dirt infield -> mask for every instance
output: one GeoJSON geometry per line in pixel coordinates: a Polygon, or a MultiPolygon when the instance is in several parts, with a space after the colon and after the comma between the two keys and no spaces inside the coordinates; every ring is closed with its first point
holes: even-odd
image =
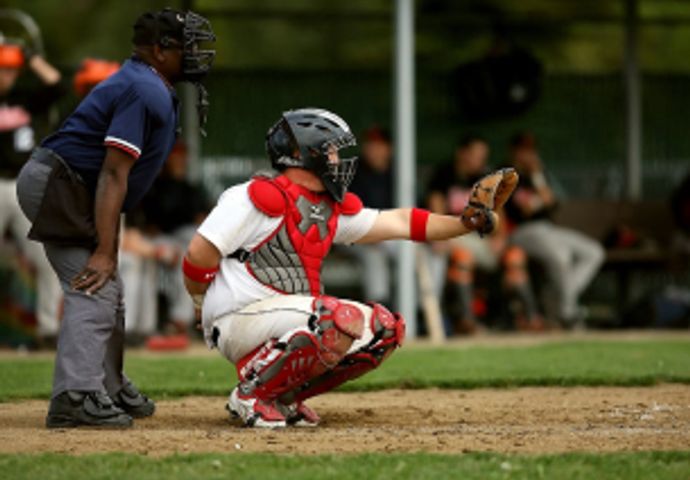
{"type": "Polygon", "coordinates": [[[49,431],[43,428],[46,402],[34,401],[0,404],[0,452],[57,452],[73,454],[113,451],[124,451],[156,456],[176,452],[221,452],[236,451],[310,454],[409,451],[457,453],[473,451],[536,453],[577,451],[621,451],[686,449],[690,442],[690,385],[662,385],[647,388],[526,388],[507,390],[444,391],[438,390],[401,391],[393,390],[369,393],[331,394],[309,402],[323,417],[322,427],[306,430],[260,431],[241,428],[225,414],[223,397],[196,397],[158,402],[158,413],[152,418],[138,421],[132,430],[120,431],[92,430],[65,430],[49,431]]]}

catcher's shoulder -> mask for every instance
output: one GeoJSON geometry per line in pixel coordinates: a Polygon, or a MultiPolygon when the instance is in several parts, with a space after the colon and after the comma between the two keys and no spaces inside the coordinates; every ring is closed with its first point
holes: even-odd
{"type": "Polygon", "coordinates": [[[248,186],[248,194],[250,199],[256,208],[266,215],[272,217],[278,217],[285,213],[287,206],[287,202],[283,193],[277,185],[270,178],[258,176],[251,180],[248,186]]]}
{"type": "Polygon", "coordinates": [[[340,205],[341,213],[345,215],[355,215],[359,213],[364,207],[362,200],[355,194],[351,192],[347,192],[344,197],[340,205]]]}

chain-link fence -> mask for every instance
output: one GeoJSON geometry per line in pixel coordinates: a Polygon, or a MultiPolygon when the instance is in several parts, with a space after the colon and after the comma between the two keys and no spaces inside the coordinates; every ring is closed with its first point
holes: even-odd
{"type": "MultiPolygon", "coordinates": [[[[450,160],[456,140],[462,134],[471,131],[484,135],[492,146],[491,160],[496,166],[505,160],[507,141],[516,130],[533,130],[538,137],[544,162],[563,187],[565,193],[572,197],[620,198],[625,186],[625,107],[622,78],[616,75],[597,76],[553,75],[545,77],[540,100],[526,113],[515,117],[473,121],[463,117],[454,104],[453,86],[447,75],[426,73],[418,72],[417,103],[418,161],[420,173],[419,193],[424,190],[424,179],[435,164],[450,160]]],[[[223,185],[244,178],[255,168],[264,166],[263,140],[266,131],[283,110],[301,106],[320,106],[338,112],[359,132],[374,123],[392,126],[392,80],[389,72],[320,71],[316,72],[247,72],[217,71],[208,79],[213,102],[207,136],[203,144],[204,163],[202,170],[212,192],[216,193],[223,185]]],[[[690,110],[690,76],[646,76],[643,82],[644,198],[664,198],[690,167],[690,137],[686,132],[686,112],[690,110]]]]}

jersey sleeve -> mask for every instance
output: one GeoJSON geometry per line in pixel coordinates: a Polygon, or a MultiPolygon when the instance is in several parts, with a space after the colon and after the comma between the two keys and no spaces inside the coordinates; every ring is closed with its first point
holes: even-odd
{"type": "Polygon", "coordinates": [[[131,155],[134,159],[138,159],[141,154],[149,114],[147,106],[147,102],[143,94],[139,89],[132,87],[125,91],[116,101],[111,121],[104,140],[104,145],[117,148],[131,155]]]}
{"type": "Polygon", "coordinates": [[[339,215],[338,222],[334,239],[334,243],[346,244],[350,244],[354,243],[366,235],[372,228],[380,212],[376,209],[364,208],[355,215],[339,215]]]}
{"type": "Polygon", "coordinates": [[[234,252],[240,248],[248,249],[258,243],[270,232],[274,222],[255,208],[248,196],[248,182],[233,187],[225,191],[221,196],[217,204],[198,229],[198,233],[214,245],[224,257],[234,252]]]}

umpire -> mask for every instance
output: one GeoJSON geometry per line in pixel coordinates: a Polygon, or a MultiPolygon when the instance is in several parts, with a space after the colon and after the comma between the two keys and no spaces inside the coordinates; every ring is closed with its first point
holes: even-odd
{"type": "Polygon", "coordinates": [[[178,102],[172,84],[182,81],[191,81],[198,87],[200,118],[205,118],[206,94],[200,82],[210,69],[216,51],[200,49],[200,42],[211,42],[215,40],[209,21],[195,13],[166,9],[141,15],[134,25],[134,53],[120,70],[92,90],[55,134],[47,137],[33,153],[18,177],[17,194],[22,209],[33,225],[28,237],[42,242],[49,260],[59,278],[64,294],[64,315],[59,334],[51,401],[46,421],[47,428],[77,427],[81,425],[127,427],[132,425],[132,419],[153,415],[155,404],[138,390],[123,373],[124,313],[121,281],[117,273],[120,214],[134,206],[149,188],[168,156],[175,141],[178,123],[178,102]]]}

